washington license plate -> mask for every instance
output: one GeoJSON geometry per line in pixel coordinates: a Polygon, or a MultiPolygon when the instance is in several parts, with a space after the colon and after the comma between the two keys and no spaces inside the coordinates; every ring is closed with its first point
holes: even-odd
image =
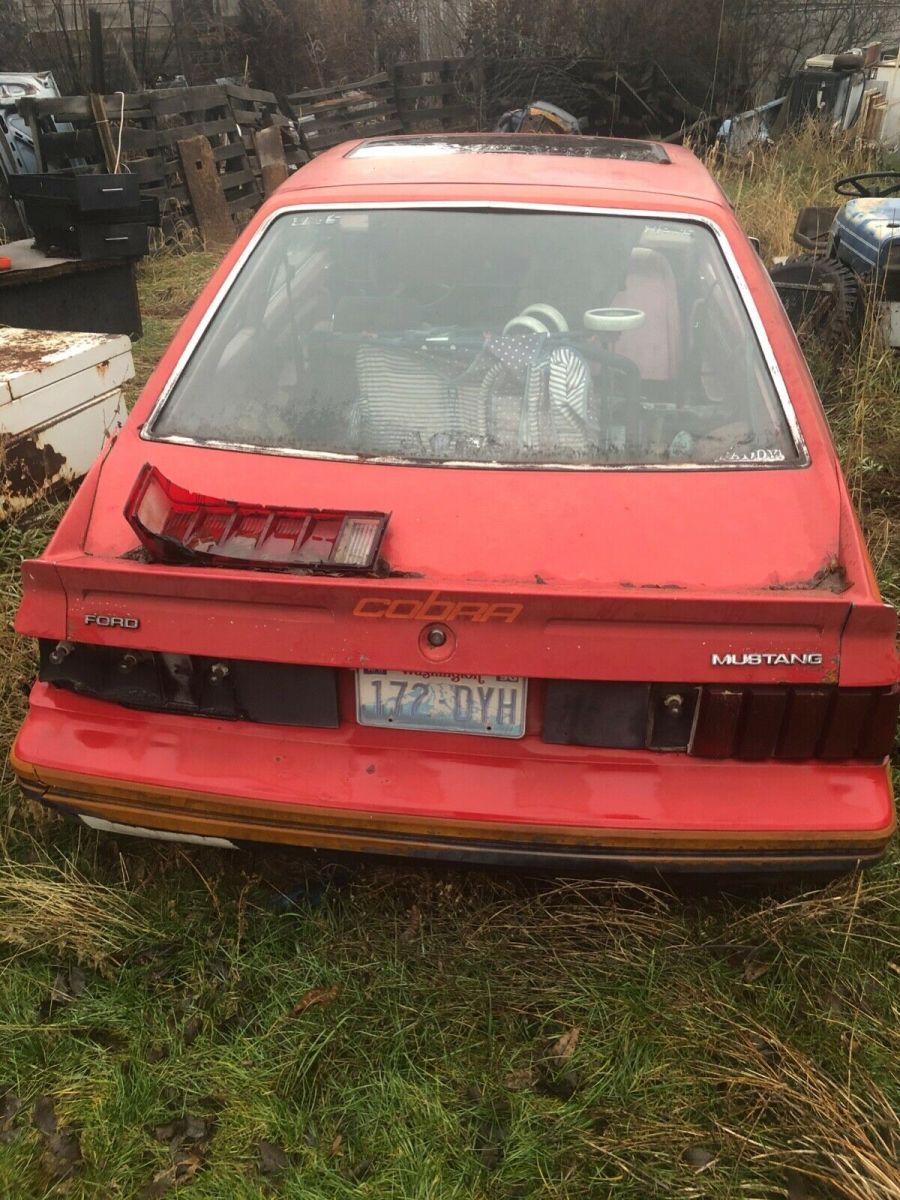
{"type": "Polygon", "coordinates": [[[391,671],[359,670],[356,675],[357,719],[363,725],[512,738],[520,738],[524,735],[527,682],[524,678],[481,675],[448,675],[391,671]]]}

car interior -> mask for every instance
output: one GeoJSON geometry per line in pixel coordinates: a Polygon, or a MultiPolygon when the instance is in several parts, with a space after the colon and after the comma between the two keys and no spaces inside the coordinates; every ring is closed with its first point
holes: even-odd
{"type": "Polygon", "coordinates": [[[277,218],[242,268],[155,421],[150,434],[218,444],[412,462],[526,466],[788,464],[798,457],[777,393],[734,279],[712,233],[700,223],[628,216],[513,211],[394,208],[297,212],[277,218]]]}

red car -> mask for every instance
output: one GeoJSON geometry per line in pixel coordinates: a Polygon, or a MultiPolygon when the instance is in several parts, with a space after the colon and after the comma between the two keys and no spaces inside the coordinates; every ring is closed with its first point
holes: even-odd
{"type": "Polygon", "coordinates": [[[298,172],[259,212],[192,309],[122,430],[91,470],[42,558],[26,563],[18,631],[40,640],[40,671],[11,760],[27,793],[100,829],[227,844],[249,841],[548,866],[623,864],[684,869],[846,867],[880,857],[896,823],[886,765],[898,714],[895,613],[881,601],[814,385],[767,273],[718,186],[688,151],[646,142],[494,134],[377,139],[338,146],[298,172]]]}

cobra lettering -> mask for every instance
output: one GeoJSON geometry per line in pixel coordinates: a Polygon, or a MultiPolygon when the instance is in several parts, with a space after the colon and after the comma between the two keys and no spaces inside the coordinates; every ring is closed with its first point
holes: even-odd
{"type": "Polygon", "coordinates": [[[511,624],[520,617],[524,606],[517,603],[458,600],[433,592],[423,601],[410,598],[394,599],[374,597],[366,597],[358,601],[353,611],[353,616],[392,620],[448,621],[459,620],[481,623],[495,622],[511,624]]]}

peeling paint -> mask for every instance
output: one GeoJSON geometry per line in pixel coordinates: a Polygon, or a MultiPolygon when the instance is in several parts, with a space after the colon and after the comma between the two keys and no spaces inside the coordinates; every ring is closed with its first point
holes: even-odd
{"type": "Polygon", "coordinates": [[[48,444],[41,441],[40,437],[11,437],[7,434],[0,433],[0,495],[30,496],[48,488],[65,477],[65,457],[48,444]]]}
{"type": "Polygon", "coordinates": [[[0,326],[0,520],[5,519],[42,497],[75,482],[85,474],[109,437],[124,423],[126,414],[121,385],[135,374],[128,337],[40,330],[0,326]]]}
{"type": "Polygon", "coordinates": [[[768,590],[774,591],[827,591],[837,594],[841,594],[848,590],[851,585],[848,579],[843,565],[835,557],[827,561],[820,570],[810,578],[798,581],[770,584],[768,590]]]}
{"type": "MultiPolygon", "coordinates": [[[[38,371],[67,359],[73,358],[103,343],[107,338],[100,334],[45,331],[7,327],[0,328],[0,361],[3,377],[8,379],[38,371]]],[[[108,369],[109,362],[108,358],[104,365],[108,369]]]]}

